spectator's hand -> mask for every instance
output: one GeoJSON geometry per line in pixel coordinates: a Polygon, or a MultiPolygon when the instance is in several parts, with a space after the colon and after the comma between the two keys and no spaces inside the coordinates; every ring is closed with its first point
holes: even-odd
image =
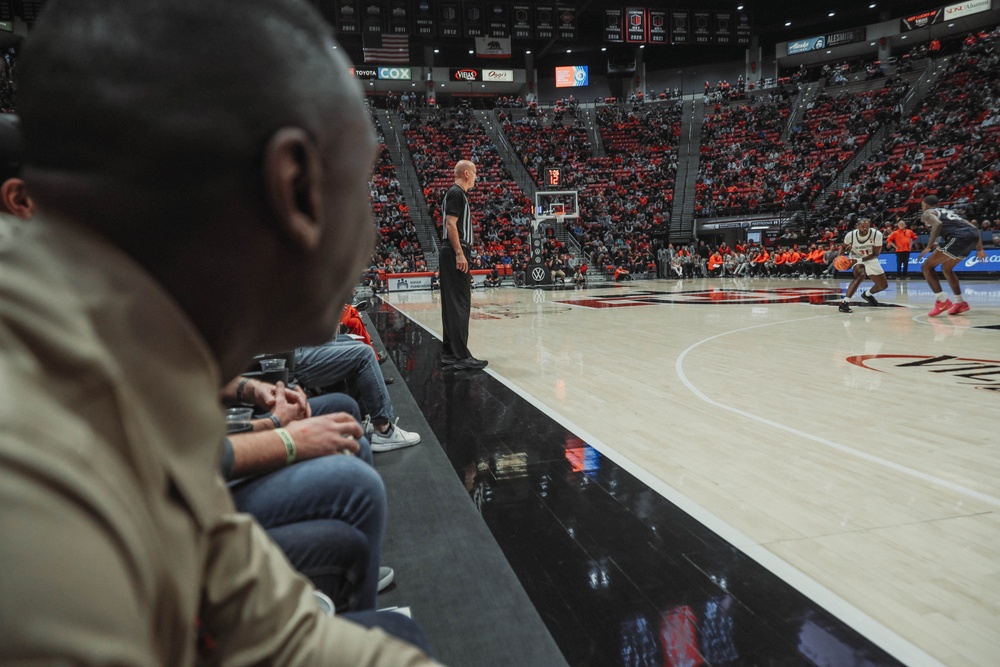
{"type": "Polygon", "coordinates": [[[300,420],[289,424],[286,429],[295,442],[298,460],[306,460],[323,456],[344,453],[357,454],[359,450],[358,439],[363,436],[362,426],[348,413],[332,413],[300,420]]]}
{"type": "Polygon", "coordinates": [[[276,385],[270,385],[273,389],[270,396],[270,401],[267,406],[271,413],[278,418],[282,425],[287,425],[293,422],[311,417],[311,409],[307,401],[307,397],[302,389],[298,387],[292,389],[280,382],[276,385]]]}

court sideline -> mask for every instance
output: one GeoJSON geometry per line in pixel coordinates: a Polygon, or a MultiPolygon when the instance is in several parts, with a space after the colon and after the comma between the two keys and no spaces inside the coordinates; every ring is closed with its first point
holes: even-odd
{"type": "MultiPolygon", "coordinates": [[[[879,309],[860,305],[848,316],[825,304],[839,293],[839,281],[696,280],[640,282],[569,290],[478,289],[473,293],[472,352],[490,360],[489,374],[527,399],[586,443],[905,664],[986,665],[1000,648],[998,603],[998,444],[993,431],[1000,384],[1000,356],[994,352],[1000,325],[1000,287],[995,283],[966,283],[971,312],[960,317],[926,318],[931,299],[927,286],[915,281],[891,283],[879,309]]],[[[404,292],[385,295],[386,302],[435,336],[441,335],[437,293],[404,292]]]]}

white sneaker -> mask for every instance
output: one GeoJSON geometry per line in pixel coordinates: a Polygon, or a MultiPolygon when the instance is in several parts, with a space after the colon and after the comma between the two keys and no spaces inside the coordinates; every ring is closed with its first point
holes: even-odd
{"type": "Polygon", "coordinates": [[[384,452],[416,445],[421,441],[420,435],[415,433],[406,431],[398,426],[394,420],[385,433],[380,433],[376,428],[370,437],[371,449],[374,452],[384,452]]]}
{"type": "Polygon", "coordinates": [[[377,592],[381,592],[393,582],[394,578],[394,571],[391,567],[381,566],[379,569],[379,577],[377,587],[377,592]]]}

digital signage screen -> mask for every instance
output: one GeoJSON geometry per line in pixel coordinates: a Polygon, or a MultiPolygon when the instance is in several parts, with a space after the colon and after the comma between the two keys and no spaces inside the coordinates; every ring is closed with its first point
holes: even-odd
{"type": "Polygon", "coordinates": [[[589,71],[588,66],[563,66],[555,68],[555,88],[589,86],[589,71]]]}

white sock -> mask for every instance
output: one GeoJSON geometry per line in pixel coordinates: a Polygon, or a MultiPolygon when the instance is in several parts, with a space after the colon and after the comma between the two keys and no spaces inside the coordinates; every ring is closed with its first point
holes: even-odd
{"type": "Polygon", "coordinates": [[[871,297],[872,295],[870,291],[870,288],[863,293],[864,296],[871,297]]]}
{"type": "Polygon", "coordinates": [[[957,294],[955,295],[954,296],[954,300],[956,303],[960,303],[964,300],[961,294],[957,294]]]}
{"type": "Polygon", "coordinates": [[[935,298],[938,302],[942,302],[946,300],[947,300],[947,298],[942,291],[937,293],[935,293],[935,298]]]}

